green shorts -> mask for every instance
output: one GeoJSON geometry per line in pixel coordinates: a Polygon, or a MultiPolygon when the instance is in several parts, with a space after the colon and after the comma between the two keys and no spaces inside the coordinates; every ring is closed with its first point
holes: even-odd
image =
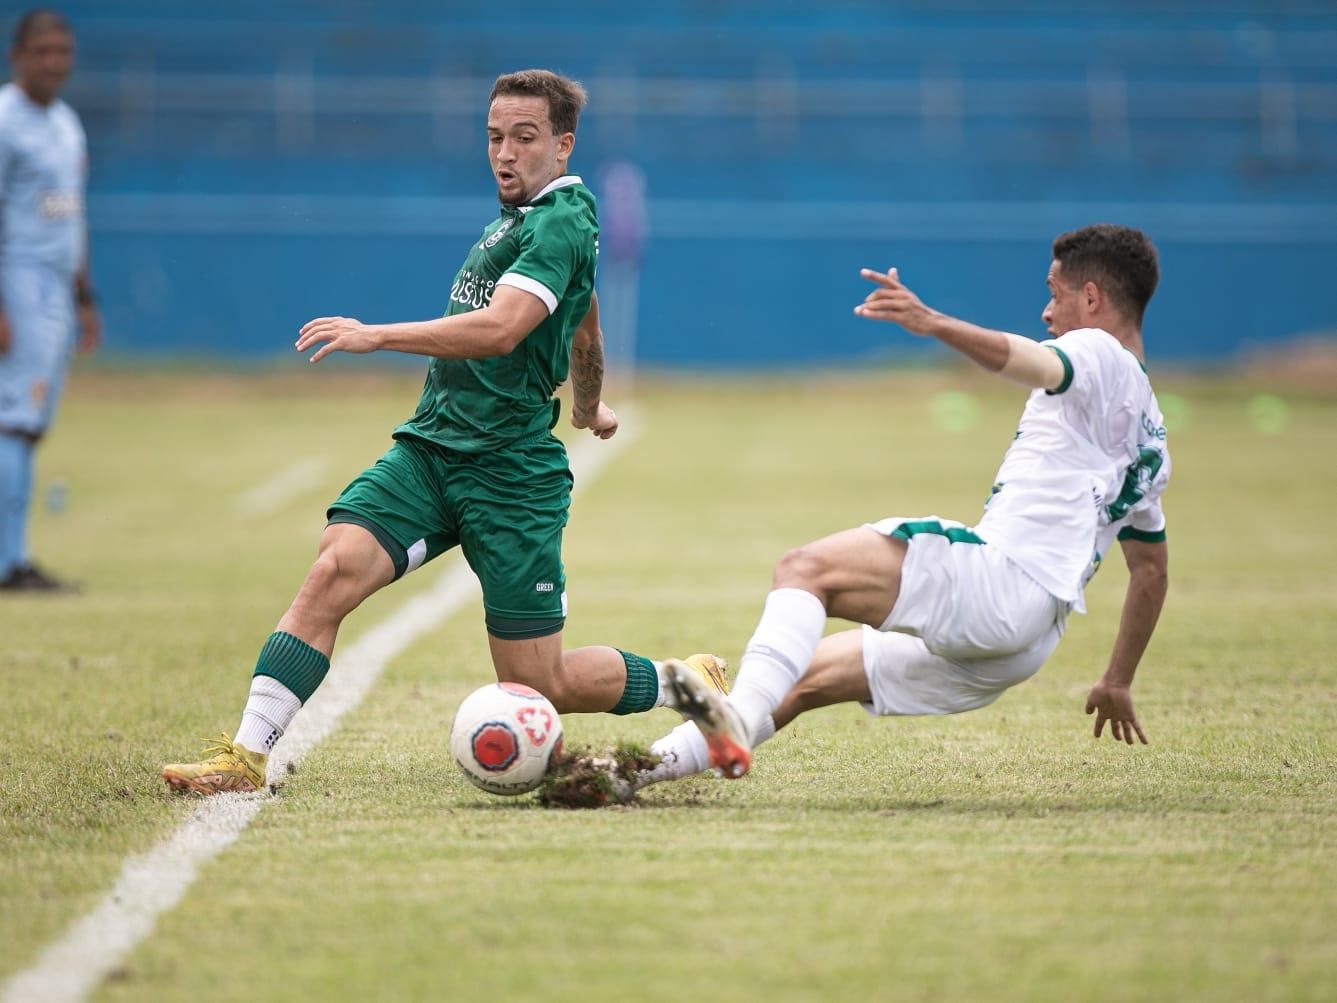
{"type": "Polygon", "coordinates": [[[546,636],[562,630],[566,611],[564,567],[561,558],[561,540],[567,520],[572,479],[564,444],[546,432],[487,455],[459,453],[411,436],[397,439],[390,450],[346,487],[327,512],[328,523],[361,525],[374,535],[394,563],[396,579],[457,545],[481,581],[488,632],[504,640],[546,636]]]}

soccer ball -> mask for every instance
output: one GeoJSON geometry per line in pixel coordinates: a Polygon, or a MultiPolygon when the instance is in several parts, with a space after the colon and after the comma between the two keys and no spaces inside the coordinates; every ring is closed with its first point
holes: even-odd
{"type": "Polygon", "coordinates": [[[475,786],[497,795],[518,795],[534,790],[540,785],[552,759],[561,750],[563,731],[561,721],[553,705],[537,690],[519,683],[499,682],[480,688],[467,697],[458,708],[451,728],[450,745],[453,756],[465,775],[475,786]]]}

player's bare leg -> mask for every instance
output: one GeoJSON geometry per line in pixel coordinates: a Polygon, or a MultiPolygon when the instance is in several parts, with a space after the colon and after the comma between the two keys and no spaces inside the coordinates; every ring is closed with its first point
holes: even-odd
{"type": "Polygon", "coordinates": [[[394,580],[394,566],[389,556],[370,531],[358,525],[337,523],[326,526],[322,534],[317,557],[292,603],[278,623],[277,629],[292,634],[329,657],[333,651],[338,629],[344,619],[371,595],[394,580]]]}
{"type": "MultiPolygon", "coordinates": [[[[560,632],[540,638],[523,640],[504,640],[489,634],[489,643],[498,679],[526,684],[546,695],[560,713],[632,713],[664,704],[663,668],[665,663],[655,662],[610,646],[597,645],[562,651],[560,632]],[[638,686],[644,692],[634,700],[628,696],[628,688],[638,686]],[[634,673],[643,678],[632,679],[634,673]]],[[[714,655],[698,654],[685,660],[691,671],[711,690],[727,694],[728,686],[724,673],[726,663],[714,655]]]]}
{"type": "Polygon", "coordinates": [[[372,534],[358,525],[332,524],[323,532],[318,555],[294,600],[262,650],[235,740],[224,735],[207,750],[213,754],[200,763],[180,763],[164,765],[161,776],[174,790],[210,794],[225,791],[255,791],[263,785],[268,754],[324,676],[341,622],[366,598],[394,579],[393,563],[372,534]]]}
{"type": "Polygon", "coordinates": [[[560,713],[590,713],[607,711],[618,703],[625,687],[628,670],[622,653],[613,647],[595,646],[562,652],[562,633],[558,632],[539,638],[517,640],[501,639],[489,634],[488,639],[495,670],[498,680],[523,683],[543,693],[560,713]]]}

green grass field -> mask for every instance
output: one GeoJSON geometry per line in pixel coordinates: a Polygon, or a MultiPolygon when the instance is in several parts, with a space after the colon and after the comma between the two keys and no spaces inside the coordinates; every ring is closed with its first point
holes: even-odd
{"type": "MultiPolygon", "coordinates": [[[[952,719],[873,720],[850,706],[811,714],[763,749],[752,776],[736,784],[705,778],[645,792],[640,808],[564,813],[483,795],[457,776],[445,744],[454,705],[491,676],[479,606],[471,603],[389,665],[382,679],[94,995],[100,999],[234,1000],[259,995],[294,999],[773,1000],[1326,1000],[1337,994],[1337,541],[1330,510],[1337,484],[1337,398],[1293,393],[1259,404],[1259,386],[1181,377],[1163,380],[1176,471],[1168,494],[1172,595],[1134,690],[1150,747],[1095,743],[1081,705],[1112,640],[1125,578],[1119,559],[1110,560],[1052,662],[989,709],[952,719]]],[[[234,728],[255,656],[313,556],[325,502],[380,451],[417,396],[417,377],[337,371],[283,376],[87,375],[77,381],[39,468],[42,484],[67,484],[68,508],[36,515],[38,559],[86,583],[77,598],[0,598],[0,769],[0,980],[21,971],[108,892],[126,855],[147,850],[192,810],[158,781],[158,764],[194,753],[199,737],[234,728]],[[247,512],[242,495],[302,460],[312,480],[279,505],[247,512]]],[[[970,372],[751,381],[662,379],[638,387],[635,442],[577,496],[567,540],[571,644],[613,643],[656,657],[713,649],[736,662],[768,589],[770,566],[786,547],[886,514],[975,518],[1021,408],[1022,394],[970,372]]],[[[568,743],[652,740],[677,720],[663,710],[636,719],[568,716],[568,743]]],[[[345,645],[440,575],[448,556],[371,600],[346,623],[345,645]]]]}

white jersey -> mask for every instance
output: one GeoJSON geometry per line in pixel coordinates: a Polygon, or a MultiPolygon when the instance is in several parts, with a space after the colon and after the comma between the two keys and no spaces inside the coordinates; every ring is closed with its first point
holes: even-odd
{"type": "Polygon", "coordinates": [[[1066,369],[1064,383],[1055,391],[1034,390],[1025,407],[1014,441],[1004,458],[977,534],[1002,552],[1054,596],[1085,612],[1081,591],[1117,538],[1156,542],[1165,539],[1165,521],[1159,501],[1171,473],[1163,416],[1141,363],[1110,334],[1100,329],[1081,329],[1044,343],[1058,354],[1066,369]]]}

